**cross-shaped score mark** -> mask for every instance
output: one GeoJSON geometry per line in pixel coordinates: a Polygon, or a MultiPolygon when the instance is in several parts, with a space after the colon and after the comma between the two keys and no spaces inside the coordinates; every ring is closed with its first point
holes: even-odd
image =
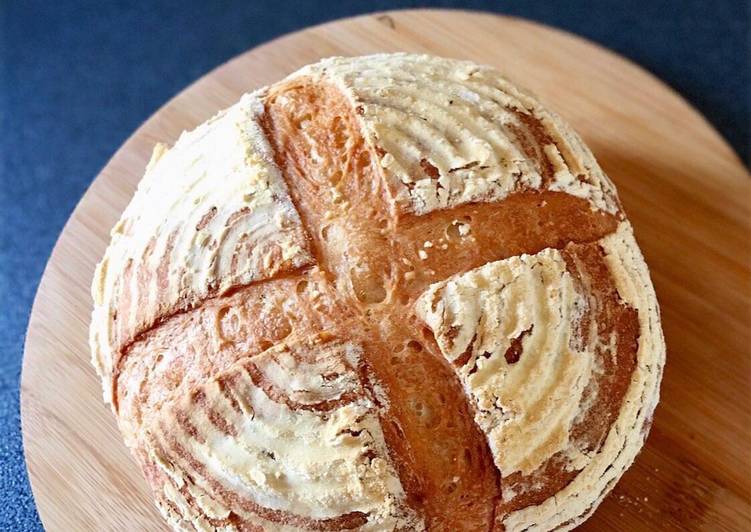
{"type": "MultiPolygon", "coordinates": [[[[388,396],[388,409],[381,422],[410,505],[423,510],[431,530],[477,530],[493,527],[498,514],[541,501],[556,492],[572,476],[559,474],[565,465],[555,456],[538,475],[554,479],[550,485],[501,508],[501,481],[485,436],[473,422],[473,408],[454,370],[442,355],[432,331],[414,315],[413,303],[432,284],[491,262],[523,253],[535,253],[547,247],[562,248],[568,244],[593,242],[616,229],[618,218],[591,210],[586,201],[559,192],[519,191],[500,202],[468,204],[419,216],[402,211],[379,173],[379,155],[363,139],[355,113],[336,89],[299,80],[276,86],[266,100],[266,111],[261,123],[272,144],[295,205],[307,231],[317,266],[331,285],[325,295],[340,302],[335,307],[349,309],[338,321],[339,327],[327,332],[362,344],[367,365],[377,381],[383,384],[388,396]]],[[[598,267],[599,258],[575,251],[569,253],[572,268],[584,271],[598,267]]],[[[616,313],[607,302],[594,312],[597,318],[616,313]]],[[[429,177],[433,169],[421,167],[429,177]]]]}

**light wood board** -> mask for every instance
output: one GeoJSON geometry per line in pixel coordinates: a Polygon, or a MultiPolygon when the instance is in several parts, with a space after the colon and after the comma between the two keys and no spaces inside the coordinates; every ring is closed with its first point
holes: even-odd
{"type": "Polygon", "coordinates": [[[163,530],[145,484],[121,441],[111,413],[102,403],[99,383],[89,362],[87,331],[91,306],[89,287],[95,265],[108,243],[108,232],[131,197],[156,141],[173,142],[182,130],[192,128],[239,98],[242,93],[277,80],[303,65],[326,56],[406,50],[470,59],[498,67],[511,79],[537,93],[548,106],[562,114],[580,132],[617,186],[648,263],[661,305],[668,351],[662,394],[649,441],[637,461],[583,529],[592,530],[751,530],[751,390],[751,322],[751,177],[722,138],[682,98],[644,70],[607,51],[572,35],[517,19],[453,11],[403,11],[338,21],[286,36],[241,55],[190,86],[150,118],[112,158],[80,202],[56,244],[38,291],[28,329],[22,383],[22,422],[28,468],[39,512],[48,531],[163,530]]]}

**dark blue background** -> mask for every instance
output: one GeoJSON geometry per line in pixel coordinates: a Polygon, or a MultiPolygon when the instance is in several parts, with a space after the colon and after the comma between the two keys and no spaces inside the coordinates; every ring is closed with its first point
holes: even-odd
{"type": "MultiPolygon", "coordinates": [[[[116,149],[142,121],[186,85],[229,58],[275,36],[315,23],[354,14],[398,7],[423,6],[427,3],[367,1],[335,2],[231,1],[129,2],[0,1],[0,222],[0,418],[0,530],[40,530],[23,463],[19,416],[18,389],[24,333],[32,300],[47,258],[57,236],[82,193],[116,149]]],[[[631,58],[678,90],[712,122],[748,163],[749,157],[749,4],[742,0],[719,1],[693,0],[630,2],[604,1],[572,4],[555,0],[489,2],[433,2],[429,5],[484,9],[531,18],[585,36],[631,58]]]]}

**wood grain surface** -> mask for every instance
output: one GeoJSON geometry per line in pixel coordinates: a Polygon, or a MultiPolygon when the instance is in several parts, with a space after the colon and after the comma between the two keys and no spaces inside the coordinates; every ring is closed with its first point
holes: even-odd
{"type": "Polygon", "coordinates": [[[277,80],[303,65],[327,56],[406,50],[467,59],[496,66],[512,80],[535,91],[547,106],[557,111],[580,132],[617,186],[651,271],[661,307],[668,352],[661,400],[647,445],[635,463],[583,530],[751,530],[751,177],[726,143],[682,98],[645,71],[614,54],[574,36],[522,20],[459,11],[403,11],[359,17],[331,23],[286,36],[252,50],[213,71],[173,99],[146,122],[111,159],[80,202],[57,242],[38,290],[29,325],[22,380],[22,422],[27,463],[36,501],[44,526],[51,531],[163,530],[163,525],[137,469],[121,441],[112,415],[102,402],[100,386],[89,360],[87,332],[92,304],[89,287],[95,265],[107,246],[109,232],[133,193],[156,141],[174,142],[182,130],[193,128],[250,90],[277,80]]]}

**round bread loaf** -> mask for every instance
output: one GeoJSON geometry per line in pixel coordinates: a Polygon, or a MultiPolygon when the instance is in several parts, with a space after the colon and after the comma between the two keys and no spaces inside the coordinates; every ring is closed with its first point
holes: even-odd
{"type": "Polygon", "coordinates": [[[658,307],[648,271],[612,185],[580,138],[562,120],[488,66],[419,55],[397,54],[323,60],[252,94],[179,139],[171,149],[158,144],[135,196],[112,232],[112,241],[93,279],[92,356],[125,441],[141,467],[165,520],[176,530],[566,530],[586,519],[631,463],[645,440],[658,397],[665,352],[658,307]]]}

